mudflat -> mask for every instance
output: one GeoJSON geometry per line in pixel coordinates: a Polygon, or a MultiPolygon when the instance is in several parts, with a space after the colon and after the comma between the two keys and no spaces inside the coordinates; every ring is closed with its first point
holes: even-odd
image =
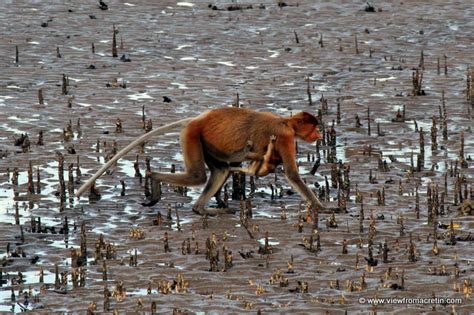
{"type": "MultiPolygon", "coordinates": [[[[473,236],[473,190],[472,77],[474,12],[471,1],[385,1],[371,5],[358,1],[227,1],[113,0],[102,4],[88,1],[1,1],[0,6],[0,268],[0,312],[69,313],[103,312],[184,313],[368,313],[472,313],[473,236]],[[287,116],[303,110],[322,117],[325,139],[316,145],[298,142],[298,160],[301,176],[323,201],[341,209],[335,213],[319,213],[319,226],[285,179],[281,168],[273,175],[246,181],[245,201],[228,200],[237,213],[211,217],[200,217],[190,210],[203,187],[178,188],[163,184],[163,198],[154,208],[143,207],[147,162],[152,170],[171,171],[184,169],[178,131],[156,138],[126,156],[95,183],[102,198],[74,197],[74,191],[115,152],[149,129],[212,109],[235,105],[287,116]],[[371,298],[394,298],[403,300],[372,305],[371,298]]],[[[231,197],[234,183],[229,179],[226,191],[231,197]]]]}

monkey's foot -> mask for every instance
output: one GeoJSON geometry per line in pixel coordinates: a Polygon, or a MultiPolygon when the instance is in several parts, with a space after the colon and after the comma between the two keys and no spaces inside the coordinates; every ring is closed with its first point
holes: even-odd
{"type": "Polygon", "coordinates": [[[330,202],[332,203],[325,203],[322,207],[318,207],[318,212],[323,213],[334,213],[332,212],[339,213],[344,213],[348,211],[337,206],[337,203],[330,202]]]}
{"type": "Polygon", "coordinates": [[[156,205],[160,200],[160,199],[156,200],[150,200],[149,202],[145,202],[141,203],[142,206],[149,207],[156,205]]]}
{"type": "Polygon", "coordinates": [[[217,204],[217,208],[227,208],[227,203],[225,203],[222,199],[218,199],[216,200],[217,204]]]}
{"type": "Polygon", "coordinates": [[[142,206],[146,206],[149,207],[153,206],[158,203],[161,199],[161,184],[158,180],[154,178],[155,174],[151,173],[146,173],[148,174],[146,175],[151,177],[151,197],[149,202],[147,203],[142,203],[142,206]]]}
{"type": "Polygon", "coordinates": [[[339,213],[343,213],[347,212],[342,209],[337,207],[328,207],[326,208],[320,209],[319,212],[322,213],[334,213],[332,212],[339,213]]]}
{"type": "Polygon", "coordinates": [[[194,207],[192,208],[193,212],[194,212],[200,215],[204,215],[206,214],[209,216],[213,216],[225,214],[234,214],[237,212],[233,209],[227,208],[200,208],[194,207]]]}

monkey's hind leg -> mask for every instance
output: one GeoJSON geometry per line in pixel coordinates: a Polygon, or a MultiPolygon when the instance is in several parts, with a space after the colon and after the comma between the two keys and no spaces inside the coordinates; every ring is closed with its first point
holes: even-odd
{"type": "Polygon", "coordinates": [[[150,175],[152,189],[150,201],[142,205],[147,206],[154,206],[161,198],[161,182],[163,182],[178,186],[196,186],[206,183],[206,179],[204,155],[199,133],[194,125],[190,124],[182,131],[182,143],[185,168],[185,172],[175,173],[164,173],[152,172],[150,175]]]}
{"type": "Polygon", "coordinates": [[[220,189],[223,185],[228,177],[229,173],[229,168],[226,166],[220,166],[218,162],[212,161],[209,157],[206,161],[211,173],[210,177],[206,185],[198,199],[195,203],[192,208],[193,212],[203,215],[203,214],[214,215],[226,213],[235,213],[235,211],[232,211],[227,208],[205,208],[206,205],[210,198],[215,195],[220,189]]]}
{"type": "Polygon", "coordinates": [[[161,183],[160,181],[153,178],[153,173],[146,172],[148,173],[145,175],[150,177],[151,189],[150,201],[147,203],[142,203],[142,206],[150,207],[153,206],[161,200],[161,183]]]}

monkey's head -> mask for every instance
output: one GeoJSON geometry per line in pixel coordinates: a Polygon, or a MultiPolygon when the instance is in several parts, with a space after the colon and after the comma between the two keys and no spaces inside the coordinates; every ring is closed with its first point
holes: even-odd
{"type": "Polygon", "coordinates": [[[319,121],[315,116],[309,113],[305,112],[301,112],[292,116],[291,119],[293,128],[297,137],[307,142],[313,142],[317,140],[322,138],[320,131],[318,127],[319,121]]]}

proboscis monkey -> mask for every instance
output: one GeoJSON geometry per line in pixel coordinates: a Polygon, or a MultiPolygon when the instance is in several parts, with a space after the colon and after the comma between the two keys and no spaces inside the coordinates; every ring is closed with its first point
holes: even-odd
{"type": "Polygon", "coordinates": [[[148,207],[155,204],[161,199],[160,182],[181,186],[193,186],[206,184],[203,191],[193,207],[193,211],[202,214],[206,212],[213,214],[219,210],[213,209],[204,209],[207,202],[223,185],[231,170],[249,172],[261,176],[273,171],[277,165],[283,164],[285,174],[292,187],[315,209],[325,209],[313,192],[306,186],[299,175],[296,160],[295,137],[307,142],[313,142],[321,138],[317,118],[306,112],[301,112],[286,118],[267,112],[260,112],[242,108],[229,107],[208,111],[194,118],[185,119],[156,129],[142,136],[120,151],[77,191],[76,196],[80,196],[95,180],[121,157],[131,150],[152,136],[164,133],[178,126],[183,126],[181,134],[181,143],[183,151],[185,171],[181,173],[151,173],[152,192],[148,207]],[[248,169],[236,168],[231,168],[230,163],[242,162],[246,160],[253,160],[248,169]],[[206,164],[210,171],[210,176],[208,181],[205,169],[206,164]]]}

